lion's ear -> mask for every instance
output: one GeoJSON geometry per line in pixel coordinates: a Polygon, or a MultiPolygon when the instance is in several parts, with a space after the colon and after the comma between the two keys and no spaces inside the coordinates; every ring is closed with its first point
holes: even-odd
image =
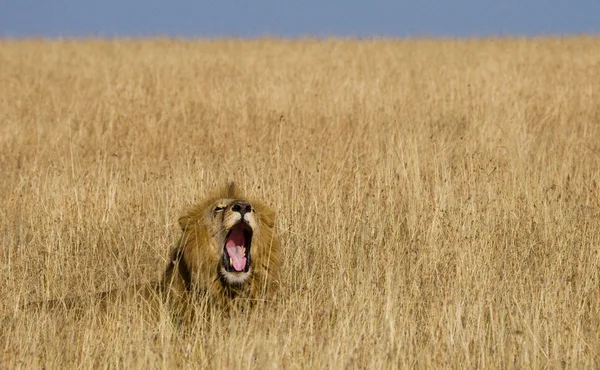
{"type": "Polygon", "coordinates": [[[178,219],[178,222],[182,230],[183,231],[184,231],[188,228],[189,222],[190,221],[188,216],[183,216],[178,219]]]}
{"type": "Polygon", "coordinates": [[[259,207],[260,219],[267,227],[272,228],[274,227],[275,223],[275,216],[276,218],[275,212],[266,206],[260,203],[259,207]]]}

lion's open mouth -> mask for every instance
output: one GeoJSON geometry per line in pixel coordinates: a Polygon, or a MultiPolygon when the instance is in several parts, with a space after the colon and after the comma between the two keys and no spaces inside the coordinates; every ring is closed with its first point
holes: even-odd
{"type": "Polygon", "coordinates": [[[252,236],[253,233],[251,228],[245,221],[241,221],[232,227],[227,236],[224,248],[223,263],[226,271],[231,272],[248,272],[251,262],[251,256],[250,252],[252,236]]]}

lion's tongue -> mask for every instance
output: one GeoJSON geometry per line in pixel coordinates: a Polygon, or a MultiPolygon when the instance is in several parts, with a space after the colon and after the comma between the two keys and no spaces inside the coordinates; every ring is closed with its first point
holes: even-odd
{"type": "Polygon", "coordinates": [[[227,252],[231,260],[233,266],[236,271],[241,271],[245,268],[246,264],[246,257],[243,250],[244,240],[244,236],[242,231],[238,229],[233,229],[226,243],[227,252]]]}
{"type": "Polygon", "coordinates": [[[228,241],[226,246],[228,254],[231,260],[233,266],[236,271],[241,271],[245,268],[246,264],[246,258],[243,252],[242,246],[236,246],[232,241],[228,241]]]}

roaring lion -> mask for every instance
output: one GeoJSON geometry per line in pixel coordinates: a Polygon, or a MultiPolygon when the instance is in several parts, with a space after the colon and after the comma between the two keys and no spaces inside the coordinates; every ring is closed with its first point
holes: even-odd
{"type": "Polygon", "coordinates": [[[232,183],[217,194],[193,207],[188,213],[179,219],[182,235],[170,255],[170,261],[160,285],[169,302],[179,309],[188,309],[189,304],[199,297],[207,299],[209,303],[224,309],[241,304],[245,305],[272,297],[276,290],[279,280],[280,244],[274,232],[275,213],[262,202],[246,200],[232,183]]]}
{"type": "MultiPolygon", "coordinates": [[[[170,259],[162,279],[153,283],[100,293],[91,301],[96,301],[104,310],[116,301],[130,300],[132,298],[141,299],[153,306],[162,302],[176,315],[191,318],[198,303],[207,305],[212,308],[227,310],[234,307],[246,307],[256,302],[272,299],[279,283],[280,245],[274,231],[275,223],[275,214],[269,207],[259,201],[249,200],[240,194],[235,185],[231,183],[213,196],[193,207],[178,221],[183,233],[170,254],[170,259]]],[[[28,305],[29,307],[46,308],[82,308],[82,302],[91,302],[80,297],[75,298],[35,302],[28,305]]]]}

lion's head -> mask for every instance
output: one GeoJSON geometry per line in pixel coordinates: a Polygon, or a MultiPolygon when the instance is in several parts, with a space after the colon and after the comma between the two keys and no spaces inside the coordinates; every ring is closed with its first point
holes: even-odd
{"type": "Polygon", "coordinates": [[[219,264],[219,272],[229,284],[240,284],[246,281],[251,274],[252,264],[252,241],[255,230],[259,232],[258,218],[256,211],[248,201],[235,198],[220,198],[205,210],[203,217],[203,221],[208,233],[213,240],[213,246],[217,248],[219,264]]]}
{"type": "Polygon", "coordinates": [[[167,269],[167,279],[171,279],[169,283],[177,289],[206,291],[221,298],[230,298],[243,297],[255,300],[259,295],[272,291],[276,284],[279,260],[279,244],[274,233],[274,212],[261,202],[246,199],[232,183],[214,196],[207,199],[191,209],[188,213],[179,219],[183,234],[173,254],[172,262],[167,269]],[[181,284],[176,283],[181,279],[181,284]]]}

